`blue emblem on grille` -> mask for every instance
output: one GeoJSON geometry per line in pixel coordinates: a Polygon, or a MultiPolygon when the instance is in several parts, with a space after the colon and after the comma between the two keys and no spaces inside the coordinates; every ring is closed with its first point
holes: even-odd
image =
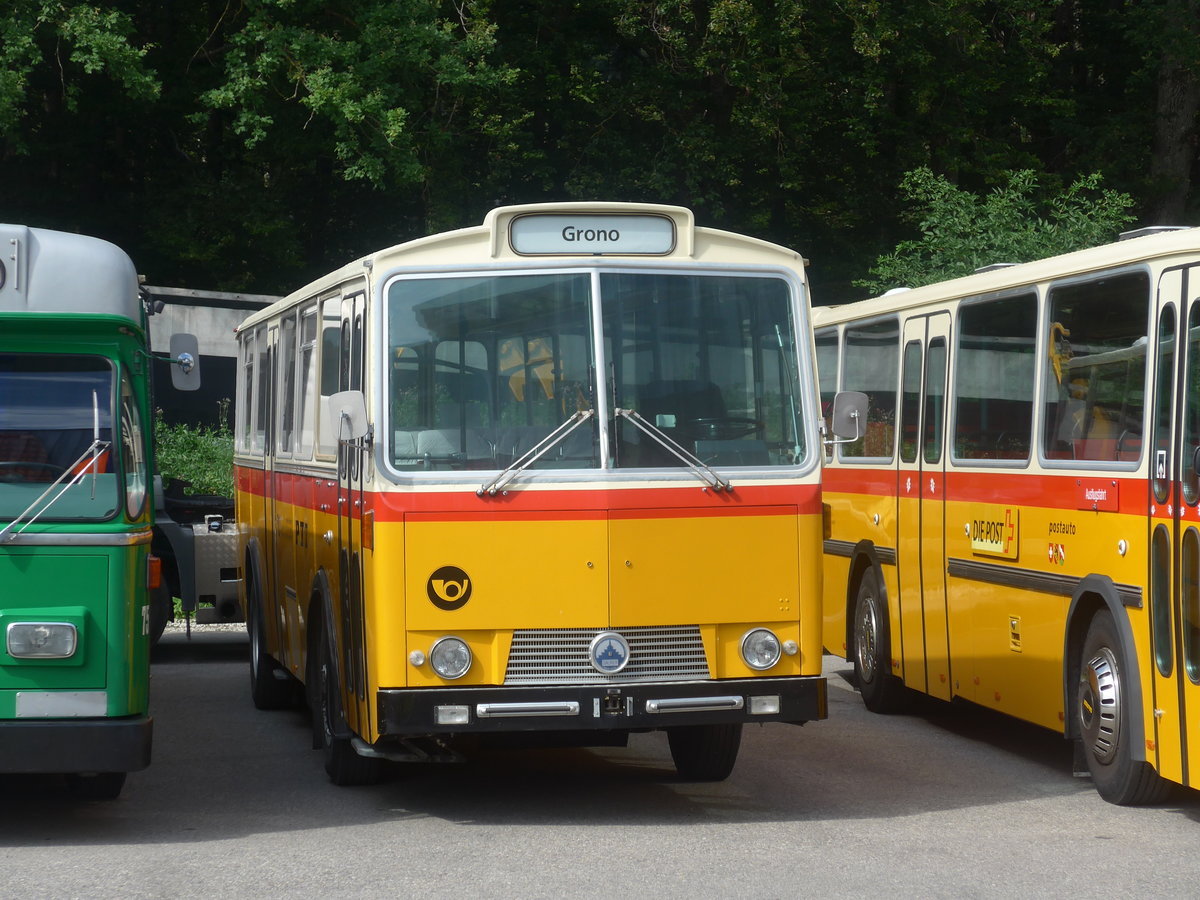
{"type": "Polygon", "coordinates": [[[589,650],[589,658],[592,666],[600,673],[610,675],[618,673],[624,668],[629,660],[630,652],[628,643],[623,636],[616,632],[602,632],[592,640],[589,650]]]}

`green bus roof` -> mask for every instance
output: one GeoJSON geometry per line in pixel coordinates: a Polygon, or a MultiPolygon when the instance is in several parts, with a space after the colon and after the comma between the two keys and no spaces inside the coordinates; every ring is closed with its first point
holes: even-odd
{"type": "Polygon", "coordinates": [[[11,224],[0,224],[0,313],[76,313],[117,315],[141,325],[142,308],[136,270],[128,255],[114,244],[94,237],[11,224]]]}

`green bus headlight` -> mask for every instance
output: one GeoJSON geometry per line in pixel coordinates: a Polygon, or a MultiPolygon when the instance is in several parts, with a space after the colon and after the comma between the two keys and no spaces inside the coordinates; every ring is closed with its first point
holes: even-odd
{"type": "Polygon", "coordinates": [[[73,656],[78,646],[78,634],[76,626],[72,623],[54,622],[21,622],[9,624],[6,631],[6,648],[9,655],[14,658],[31,659],[61,659],[73,656]]]}

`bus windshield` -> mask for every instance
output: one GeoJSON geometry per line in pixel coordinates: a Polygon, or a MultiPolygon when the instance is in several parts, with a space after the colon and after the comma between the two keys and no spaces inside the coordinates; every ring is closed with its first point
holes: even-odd
{"type": "Polygon", "coordinates": [[[27,512],[43,521],[94,521],[112,518],[118,509],[118,487],[110,452],[103,448],[87,454],[97,436],[101,442],[111,442],[114,367],[103,357],[4,353],[0,355],[0,504],[0,519],[10,520],[27,512]],[[29,509],[60,476],[64,486],[80,473],[87,473],[55,499],[61,484],[33,509],[29,509]]]}
{"type": "Polygon", "coordinates": [[[494,469],[510,465],[579,412],[597,410],[597,396],[604,397],[610,444],[600,453],[598,423],[592,418],[569,430],[530,465],[534,468],[646,468],[686,466],[691,463],[664,447],[662,436],[708,466],[781,466],[800,462],[806,453],[800,420],[789,282],[779,277],[704,273],[571,271],[533,274],[398,279],[387,289],[387,389],[391,461],[398,470],[473,468],[494,469]],[[617,409],[636,411],[643,426],[614,415],[617,409]],[[603,327],[603,341],[595,341],[595,323],[603,327]],[[596,360],[598,343],[605,359],[596,360]]]}

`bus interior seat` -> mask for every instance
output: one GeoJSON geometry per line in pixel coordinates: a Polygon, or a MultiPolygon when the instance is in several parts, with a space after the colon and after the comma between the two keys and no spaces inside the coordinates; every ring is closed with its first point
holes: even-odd
{"type": "MultiPolygon", "coordinates": [[[[589,468],[595,465],[595,449],[594,426],[585,423],[579,425],[546,450],[532,465],[537,468],[589,468]]],[[[506,426],[497,430],[495,443],[498,462],[503,465],[511,464],[530,451],[554,431],[554,426],[506,426]]]]}
{"type": "Polygon", "coordinates": [[[1114,460],[1118,458],[1117,447],[1120,430],[1117,423],[1109,412],[1101,406],[1097,405],[1091,407],[1084,418],[1083,436],[1075,441],[1075,455],[1077,459],[1096,460],[1114,460]]]}
{"type": "Polygon", "coordinates": [[[402,429],[394,432],[393,452],[396,465],[418,465],[432,469],[459,468],[485,468],[491,466],[494,456],[492,445],[482,435],[478,429],[437,428],[433,429],[402,429]]]}
{"type": "Polygon", "coordinates": [[[36,433],[25,431],[0,431],[0,480],[45,481],[53,481],[57,474],[53,471],[49,456],[41,439],[36,433]],[[27,466],[19,465],[27,462],[27,466]]]}

